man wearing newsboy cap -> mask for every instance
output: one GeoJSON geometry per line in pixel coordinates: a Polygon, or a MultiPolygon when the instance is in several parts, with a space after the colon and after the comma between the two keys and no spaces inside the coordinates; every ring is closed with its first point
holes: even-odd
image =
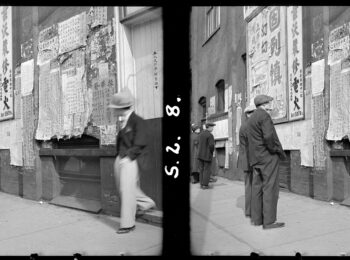
{"type": "Polygon", "coordinates": [[[201,189],[206,189],[210,188],[209,186],[209,182],[211,173],[213,154],[215,146],[214,137],[211,132],[212,132],[215,125],[214,123],[206,123],[206,129],[201,132],[199,136],[198,151],[198,156],[197,156],[199,164],[199,168],[200,174],[199,173],[200,185],[201,189]]]}
{"type": "Polygon", "coordinates": [[[142,163],[145,163],[144,156],[147,143],[147,131],[145,125],[145,121],[133,111],[134,99],[129,90],[126,88],[112,96],[109,107],[115,110],[116,114],[124,120],[121,123],[121,128],[118,133],[116,144],[117,155],[114,166],[114,173],[117,186],[119,190],[121,202],[120,221],[120,227],[117,232],[119,234],[127,233],[135,229],[135,220],[137,207],[143,213],[151,208],[155,207],[155,202],[150,198],[144,194],[140,188],[139,181],[139,167],[143,167],[142,163]]]}
{"type": "Polygon", "coordinates": [[[255,105],[250,105],[245,108],[244,113],[246,116],[246,121],[242,123],[242,124],[239,130],[239,153],[237,163],[237,168],[238,168],[244,171],[245,187],[245,216],[247,217],[251,217],[251,205],[252,183],[252,172],[253,172],[252,168],[249,164],[248,157],[248,150],[247,127],[247,121],[252,114],[256,109],[255,105]]]}
{"type": "Polygon", "coordinates": [[[257,109],[248,120],[247,126],[248,150],[249,165],[253,168],[252,190],[251,211],[251,220],[253,225],[263,225],[263,229],[267,229],[283,227],[285,223],[276,222],[278,196],[279,190],[279,175],[278,171],[280,158],[284,159],[285,155],[273,124],[270,114],[272,97],[265,95],[259,95],[255,97],[254,102],[257,109]]]}

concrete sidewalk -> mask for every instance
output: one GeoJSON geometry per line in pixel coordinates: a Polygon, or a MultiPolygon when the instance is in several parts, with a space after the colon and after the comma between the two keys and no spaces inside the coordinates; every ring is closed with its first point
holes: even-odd
{"type": "Polygon", "coordinates": [[[349,239],[350,235],[350,208],[334,203],[325,202],[283,191],[280,191],[277,216],[277,220],[287,224],[284,228],[268,230],[263,230],[261,226],[251,226],[249,218],[244,217],[244,182],[234,181],[219,177],[213,189],[201,190],[198,184],[191,184],[191,229],[192,254],[199,255],[208,255],[212,254],[223,255],[250,255],[251,251],[263,255],[287,255],[294,256],[298,251],[303,255],[350,255],[349,239]]]}
{"type": "Polygon", "coordinates": [[[120,235],[115,232],[119,226],[119,218],[103,215],[92,214],[87,212],[57,206],[45,203],[23,199],[19,197],[0,192],[0,255],[29,255],[33,253],[40,255],[72,255],[76,253],[83,255],[118,255],[122,254],[131,255],[157,255],[161,254],[162,242],[162,228],[152,225],[137,222],[135,230],[131,233],[120,235]]]}

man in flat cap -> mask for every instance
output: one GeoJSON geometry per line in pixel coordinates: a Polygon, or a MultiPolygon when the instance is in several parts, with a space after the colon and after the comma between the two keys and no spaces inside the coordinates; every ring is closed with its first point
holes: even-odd
{"type": "Polygon", "coordinates": [[[119,234],[127,233],[135,229],[135,220],[137,207],[143,213],[151,208],[155,207],[155,202],[141,191],[139,183],[139,166],[143,167],[145,162],[144,158],[147,146],[147,132],[145,122],[141,117],[136,114],[133,109],[134,99],[128,89],[123,89],[122,91],[113,95],[109,107],[115,109],[116,114],[122,119],[120,129],[117,136],[116,145],[117,155],[114,167],[114,173],[117,186],[119,190],[121,202],[120,221],[120,227],[117,232],[119,234]]]}
{"type": "Polygon", "coordinates": [[[194,124],[192,124],[191,127],[191,182],[194,184],[199,182],[199,165],[197,157],[198,155],[198,146],[199,140],[200,128],[198,125],[194,124]]]}
{"type": "Polygon", "coordinates": [[[252,168],[249,164],[248,157],[248,152],[247,125],[247,121],[252,114],[256,109],[255,105],[250,105],[245,108],[244,113],[246,116],[246,121],[242,123],[242,124],[239,130],[239,153],[237,163],[237,168],[238,168],[244,171],[245,187],[245,217],[251,217],[251,202],[252,186],[252,182],[253,172],[252,168]]]}
{"type": "Polygon", "coordinates": [[[257,95],[254,100],[257,109],[248,120],[247,127],[249,165],[253,168],[252,192],[251,209],[251,220],[253,225],[263,225],[263,229],[267,229],[283,227],[285,223],[276,222],[278,196],[279,190],[279,174],[278,172],[280,159],[285,159],[286,156],[283,150],[273,124],[270,114],[272,97],[265,95],[257,95]]]}
{"type": "Polygon", "coordinates": [[[201,132],[199,136],[198,152],[198,156],[197,156],[199,164],[200,175],[200,185],[201,189],[208,189],[212,166],[211,165],[213,157],[213,154],[215,146],[214,137],[211,132],[212,132],[215,125],[214,123],[206,123],[206,129],[201,132]]]}

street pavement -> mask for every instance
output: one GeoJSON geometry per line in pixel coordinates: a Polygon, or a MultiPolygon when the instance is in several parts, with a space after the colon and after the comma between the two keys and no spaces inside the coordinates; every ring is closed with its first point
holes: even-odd
{"type": "Polygon", "coordinates": [[[249,255],[254,252],[260,255],[279,256],[294,256],[298,251],[301,255],[310,256],[350,255],[349,239],[350,235],[350,208],[336,203],[320,201],[307,197],[280,190],[278,205],[277,221],[285,222],[286,226],[282,228],[263,230],[261,226],[251,226],[249,218],[244,217],[244,183],[240,181],[234,181],[219,177],[217,182],[213,184],[213,189],[203,190],[199,188],[199,184],[191,184],[191,247],[193,255],[249,255]]]}
{"type": "Polygon", "coordinates": [[[126,234],[117,234],[116,231],[119,226],[119,218],[100,214],[94,214],[78,210],[52,205],[45,202],[41,202],[24,199],[20,197],[0,192],[0,256],[9,255],[24,255],[28,256],[35,253],[41,256],[71,256],[78,253],[84,256],[89,255],[99,256],[104,255],[157,255],[161,254],[162,246],[162,228],[152,225],[136,222],[136,229],[130,233],[126,234]]]}

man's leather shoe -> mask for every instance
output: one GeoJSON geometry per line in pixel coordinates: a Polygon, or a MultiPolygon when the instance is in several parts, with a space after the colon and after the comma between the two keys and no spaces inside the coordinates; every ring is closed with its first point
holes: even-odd
{"type": "Polygon", "coordinates": [[[210,189],[210,186],[208,185],[201,185],[200,188],[203,189],[210,189]]]}
{"type": "Polygon", "coordinates": [[[281,222],[277,222],[267,225],[263,225],[263,229],[267,229],[280,228],[285,226],[285,223],[281,222]]]}
{"type": "Polygon", "coordinates": [[[134,226],[127,228],[119,228],[117,232],[119,234],[123,234],[128,233],[134,230],[135,228],[135,224],[134,226]]]}

